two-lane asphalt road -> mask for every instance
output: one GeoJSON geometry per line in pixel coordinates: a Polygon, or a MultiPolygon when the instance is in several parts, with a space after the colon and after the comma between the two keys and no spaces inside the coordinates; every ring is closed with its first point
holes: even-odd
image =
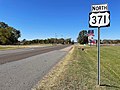
{"type": "Polygon", "coordinates": [[[41,47],[37,47],[24,49],[10,50],[4,51],[0,51],[0,64],[4,64],[5,63],[19,60],[30,57],[36,55],[48,52],[55,50],[58,50],[69,46],[67,45],[60,45],[58,46],[41,47]]]}
{"type": "Polygon", "coordinates": [[[0,90],[31,90],[31,89],[34,85],[38,83],[38,81],[42,79],[43,76],[49,72],[51,68],[63,58],[67,53],[70,50],[71,46],[68,47],[68,45],[62,45],[62,46],[44,47],[33,48],[21,49],[16,50],[0,51],[0,63],[1,61],[0,68],[0,90]],[[67,49],[62,49],[65,48],[66,48],[67,46],[67,49]]]}

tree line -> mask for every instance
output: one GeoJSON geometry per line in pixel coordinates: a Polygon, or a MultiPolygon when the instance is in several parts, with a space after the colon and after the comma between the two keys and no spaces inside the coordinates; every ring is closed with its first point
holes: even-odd
{"type": "MultiPolygon", "coordinates": [[[[65,38],[58,38],[60,39],[56,38],[40,39],[31,40],[27,40],[25,39],[21,41],[18,40],[19,36],[20,38],[21,36],[20,30],[18,30],[13,27],[12,27],[5,23],[4,22],[0,22],[0,45],[10,45],[21,44],[25,45],[36,44],[74,44],[74,40],[71,40],[71,38],[63,39],[65,38]]],[[[88,34],[87,30],[83,30],[81,31],[80,32],[78,36],[77,41],[77,42],[81,44],[88,44],[88,34]]],[[[101,44],[120,44],[120,40],[111,40],[103,39],[105,40],[101,40],[101,44]]]]}
{"type": "Polygon", "coordinates": [[[36,44],[74,44],[74,40],[71,40],[71,38],[66,39],[62,38],[58,39],[59,38],[50,38],[46,39],[39,39],[29,40],[23,39],[21,42],[21,44],[25,45],[36,44]]]}
{"type": "Polygon", "coordinates": [[[20,38],[21,36],[20,30],[18,30],[14,28],[3,22],[0,22],[0,45],[12,45],[21,44],[25,45],[36,44],[72,44],[75,42],[70,40],[72,39],[70,38],[66,39],[62,38],[58,39],[57,38],[43,39],[28,40],[25,39],[21,41],[18,40],[19,36],[20,38]]]}
{"type": "Polygon", "coordinates": [[[105,40],[101,40],[101,44],[120,44],[120,40],[119,39],[115,40],[103,39],[105,40]]]}
{"type": "MultiPolygon", "coordinates": [[[[81,44],[88,44],[88,34],[87,30],[82,30],[81,32],[80,30],[77,40],[77,42],[81,44]]],[[[120,40],[119,39],[115,40],[105,39],[104,40],[100,40],[100,43],[103,44],[120,44],[120,40]]],[[[97,44],[97,40],[95,40],[96,42],[97,44]]]]}

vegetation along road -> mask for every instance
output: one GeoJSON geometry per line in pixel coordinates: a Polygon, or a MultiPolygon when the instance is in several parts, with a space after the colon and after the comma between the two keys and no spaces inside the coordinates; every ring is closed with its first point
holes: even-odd
{"type": "Polygon", "coordinates": [[[101,87],[97,86],[97,47],[85,47],[85,49],[86,50],[82,51],[81,46],[75,46],[73,50],[67,56],[63,61],[59,63],[57,67],[51,72],[41,81],[36,86],[33,90],[120,90],[120,46],[101,46],[101,87]]]}

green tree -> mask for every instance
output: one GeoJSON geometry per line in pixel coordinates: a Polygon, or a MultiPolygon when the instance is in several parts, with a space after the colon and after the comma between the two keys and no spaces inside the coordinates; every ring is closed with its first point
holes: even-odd
{"type": "Polygon", "coordinates": [[[86,30],[82,30],[82,32],[81,30],[78,36],[77,41],[77,42],[81,44],[87,44],[88,43],[88,39],[87,32],[86,30]]]}
{"type": "Polygon", "coordinates": [[[0,22],[0,44],[6,45],[11,44],[16,44],[18,42],[18,38],[21,36],[20,31],[15,29],[15,28],[9,26],[3,22],[0,22]]]}
{"type": "Polygon", "coordinates": [[[67,44],[71,44],[71,38],[69,38],[65,40],[66,45],[67,44]]]}
{"type": "Polygon", "coordinates": [[[74,44],[74,40],[72,40],[71,44],[74,44]]]}

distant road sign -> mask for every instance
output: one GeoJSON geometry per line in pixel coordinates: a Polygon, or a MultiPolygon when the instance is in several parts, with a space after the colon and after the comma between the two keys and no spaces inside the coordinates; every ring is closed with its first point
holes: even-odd
{"type": "Polygon", "coordinates": [[[93,12],[89,13],[89,27],[109,27],[110,25],[110,12],[108,11],[104,11],[106,12],[93,12]]]}
{"type": "Polygon", "coordinates": [[[94,30],[88,30],[88,36],[92,36],[90,35],[94,36],[94,30]]]}
{"type": "Polygon", "coordinates": [[[99,12],[108,11],[108,5],[106,4],[101,4],[97,5],[92,5],[91,10],[93,12],[99,12]]]}

